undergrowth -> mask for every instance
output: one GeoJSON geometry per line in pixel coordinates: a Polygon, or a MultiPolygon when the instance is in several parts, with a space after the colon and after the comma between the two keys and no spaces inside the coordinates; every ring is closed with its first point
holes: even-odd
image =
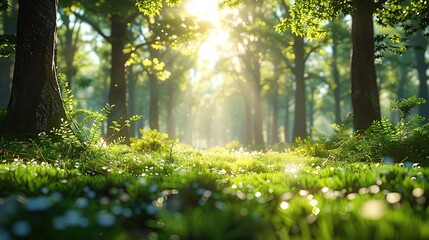
{"type": "Polygon", "coordinates": [[[64,121],[62,127],[28,142],[0,139],[0,239],[77,239],[319,239],[428,239],[429,170],[424,166],[427,161],[429,128],[420,117],[409,118],[410,109],[420,103],[419,98],[394,102],[392,110],[401,111],[401,121],[394,125],[385,118],[373,124],[367,131],[350,135],[346,129],[334,125],[336,132],[332,138],[322,137],[314,141],[310,139],[298,140],[294,149],[289,145],[276,145],[265,151],[248,151],[235,140],[225,147],[202,150],[193,149],[155,130],[141,130],[142,136],[132,140],[130,146],[119,144],[105,144],[100,135],[100,125],[106,114],[68,109],[71,118],[80,121],[64,121]]]}

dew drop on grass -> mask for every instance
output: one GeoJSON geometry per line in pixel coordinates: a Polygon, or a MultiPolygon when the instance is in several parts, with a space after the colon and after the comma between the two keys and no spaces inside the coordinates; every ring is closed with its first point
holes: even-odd
{"type": "Polygon", "coordinates": [[[397,203],[401,200],[402,196],[401,194],[396,192],[391,192],[393,193],[389,193],[386,195],[386,199],[388,203],[393,204],[397,203]]]}
{"type": "Polygon", "coordinates": [[[58,217],[53,218],[52,223],[53,227],[57,230],[64,230],[67,226],[66,222],[64,218],[65,217],[60,216],[56,216],[58,217]]]}
{"type": "Polygon", "coordinates": [[[327,193],[329,190],[329,188],[327,187],[323,187],[321,190],[322,193],[327,193]]]}
{"type": "Polygon", "coordinates": [[[387,165],[393,165],[395,162],[394,158],[393,158],[389,156],[385,156],[383,159],[383,163],[387,165]]]}
{"type": "Polygon", "coordinates": [[[317,216],[320,212],[321,211],[320,208],[316,207],[315,206],[312,210],[312,214],[316,215],[317,216]]]}
{"type": "Polygon", "coordinates": [[[366,201],[362,206],[360,212],[361,217],[367,219],[373,220],[377,220],[381,219],[384,215],[386,211],[386,206],[384,202],[380,200],[368,200],[370,201],[366,201]]]}
{"type": "Polygon", "coordinates": [[[353,200],[357,198],[358,194],[356,193],[351,193],[347,195],[347,199],[349,200],[353,200]]]}
{"type": "Polygon", "coordinates": [[[248,214],[248,210],[246,208],[242,208],[240,211],[240,215],[243,216],[247,216],[248,214]]]}
{"type": "Polygon", "coordinates": [[[25,206],[28,211],[44,211],[50,208],[51,206],[51,202],[50,202],[48,197],[42,196],[40,197],[30,198],[25,202],[25,206]]]}
{"type": "Polygon", "coordinates": [[[421,188],[415,188],[414,190],[413,188],[412,195],[417,198],[418,198],[422,196],[423,196],[424,192],[425,191],[421,188]]]}
{"type": "Polygon", "coordinates": [[[42,187],[41,189],[41,193],[46,194],[50,193],[49,192],[49,189],[46,187],[42,187]]]}
{"type": "Polygon", "coordinates": [[[21,220],[23,221],[18,221],[13,224],[12,227],[12,231],[14,234],[15,235],[19,237],[24,237],[28,236],[31,232],[31,226],[27,221],[21,220]]]}
{"type": "Polygon", "coordinates": [[[368,194],[369,193],[369,189],[367,188],[361,188],[358,190],[359,194],[363,194],[361,195],[365,194],[368,194]]]}
{"type": "Polygon", "coordinates": [[[375,194],[379,193],[380,189],[378,185],[373,185],[369,187],[369,193],[374,194],[375,194]]]}
{"type": "Polygon", "coordinates": [[[2,227],[0,227],[0,239],[5,240],[10,240],[11,238],[9,232],[8,233],[7,229],[5,229],[2,227]]]}
{"type": "Polygon", "coordinates": [[[88,205],[89,204],[88,199],[80,197],[81,198],[77,198],[76,201],[76,206],[79,208],[86,208],[88,205]]]}
{"type": "Polygon", "coordinates": [[[114,215],[108,212],[102,211],[104,212],[100,212],[97,216],[97,220],[96,220],[98,224],[102,227],[109,227],[115,224],[116,219],[114,215]]]}
{"type": "Polygon", "coordinates": [[[283,201],[282,203],[281,201],[280,208],[284,210],[285,210],[289,208],[289,203],[285,201],[283,201]]]}
{"type": "Polygon", "coordinates": [[[309,193],[309,191],[307,190],[300,190],[299,193],[299,195],[304,197],[308,195],[309,193]]]}

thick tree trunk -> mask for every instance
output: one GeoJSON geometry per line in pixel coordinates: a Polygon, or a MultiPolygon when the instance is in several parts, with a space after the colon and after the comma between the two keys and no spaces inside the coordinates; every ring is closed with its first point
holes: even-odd
{"type": "Polygon", "coordinates": [[[11,87],[10,89],[11,81],[11,74],[13,62],[11,58],[0,58],[0,109],[4,109],[7,107],[8,101],[10,97],[10,93],[11,87]]]}
{"type": "Polygon", "coordinates": [[[294,36],[294,47],[295,63],[294,74],[296,79],[295,102],[294,128],[293,131],[293,140],[299,137],[303,139],[308,136],[306,126],[306,108],[305,75],[304,77],[305,69],[305,60],[304,41],[303,37],[298,36],[294,36]]]}
{"type": "Polygon", "coordinates": [[[335,113],[335,122],[336,124],[340,124],[342,120],[341,119],[341,95],[340,78],[340,74],[338,68],[338,44],[336,40],[336,39],[333,40],[332,49],[332,72],[335,86],[334,87],[334,91],[335,113]]]}
{"type": "MultiPolygon", "coordinates": [[[[12,80],[12,76],[13,58],[0,58],[0,109],[4,109],[7,108],[8,103],[10,96],[11,86],[12,80]]],[[[3,13],[3,22],[2,20],[3,28],[3,34],[16,34],[16,23],[17,13],[16,9],[17,4],[16,0],[11,1],[11,9],[7,12],[3,13]]]]}
{"type": "MultiPolygon", "coordinates": [[[[108,117],[108,123],[109,127],[114,125],[114,120],[120,124],[124,124],[124,120],[128,118],[126,102],[126,85],[125,66],[126,58],[123,52],[125,45],[127,29],[127,23],[123,21],[122,16],[116,14],[112,14],[111,19],[111,70],[110,89],[108,97],[108,104],[114,105],[108,117]]],[[[106,140],[110,142],[119,138],[125,138],[126,143],[129,138],[129,130],[127,127],[123,127],[119,132],[114,131],[113,129],[109,128],[107,133],[106,140]]]]}
{"type": "Polygon", "coordinates": [[[355,130],[365,130],[372,124],[374,120],[381,120],[380,111],[379,95],[376,78],[376,74],[374,60],[374,41],[373,14],[375,7],[373,1],[369,0],[356,1],[356,9],[352,16],[352,45],[353,43],[351,61],[351,91],[353,111],[354,125],[355,130]]]}
{"type": "Polygon", "coordinates": [[[41,0],[35,1],[19,0],[19,7],[17,29],[17,43],[16,58],[11,96],[9,103],[3,131],[6,135],[23,136],[36,136],[41,132],[48,132],[53,128],[58,128],[61,124],[61,120],[66,118],[64,109],[57,80],[56,69],[56,64],[54,61],[54,55],[56,27],[56,14],[57,4],[56,0],[41,0]]]}
{"type": "Polygon", "coordinates": [[[419,45],[421,49],[415,49],[416,68],[418,73],[419,81],[419,97],[424,98],[427,102],[424,104],[419,105],[419,115],[429,119],[429,107],[428,84],[428,78],[427,73],[428,65],[426,62],[425,54],[427,49],[428,44],[428,40],[423,35],[422,31],[418,31],[417,35],[414,38],[415,43],[419,45]]]}

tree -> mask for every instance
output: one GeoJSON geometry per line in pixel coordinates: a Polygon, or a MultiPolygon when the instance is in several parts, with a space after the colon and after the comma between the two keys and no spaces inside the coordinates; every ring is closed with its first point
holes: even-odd
{"type": "Polygon", "coordinates": [[[412,38],[413,42],[417,45],[415,49],[415,55],[416,69],[418,73],[419,83],[419,92],[418,96],[425,99],[428,103],[419,105],[419,115],[429,119],[429,109],[428,82],[428,78],[427,74],[428,64],[425,56],[428,45],[428,39],[424,35],[423,31],[421,30],[416,32],[412,38]]]}
{"type": "MultiPolygon", "coordinates": [[[[12,77],[12,72],[13,60],[11,56],[13,50],[13,42],[16,31],[17,0],[13,0],[11,3],[10,9],[4,12],[2,21],[3,31],[4,35],[0,35],[0,99],[0,109],[3,109],[7,107],[8,102],[10,95],[10,89],[12,77]]],[[[0,3],[2,7],[0,7],[3,10],[3,4],[6,4],[7,2],[3,3],[0,3]]]]}
{"type": "Polygon", "coordinates": [[[382,0],[377,1],[371,0],[345,0],[341,1],[331,0],[330,1],[320,0],[310,2],[301,0],[295,2],[291,9],[292,12],[290,18],[285,19],[278,29],[281,31],[291,28],[295,32],[299,34],[304,34],[312,38],[321,36],[321,22],[327,20],[331,20],[341,14],[351,14],[352,18],[352,28],[351,32],[352,36],[351,77],[351,93],[353,109],[354,126],[355,130],[365,130],[371,125],[373,121],[380,119],[380,107],[374,61],[374,39],[373,16],[377,17],[377,22],[386,25],[390,25],[397,24],[399,19],[404,22],[412,18],[418,17],[421,21],[427,22],[428,17],[427,13],[429,2],[413,0],[409,5],[407,1],[399,0],[392,1],[382,0]]]}
{"type": "Polygon", "coordinates": [[[59,53],[64,60],[65,65],[63,71],[64,71],[66,80],[70,89],[72,89],[75,77],[77,73],[77,69],[75,65],[76,58],[76,54],[78,50],[78,46],[82,23],[79,19],[75,19],[72,13],[73,5],[71,1],[66,1],[62,0],[64,1],[60,1],[60,8],[58,12],[62,23],[59,29],[60,33],[58,37],[59,41],[59,53]]]}
{"type": "Polygon", "coordinates": [[[17,136],[34,136],[41,132],[47,132],[53,128],[60,127],[62,119],[66,118],[65,111],[62,102],[58,85],[54,52],[55,48],[56,18],[57,0],[44,0],[32,1],[20,0],[19,3],[16,44],[17,48],[12,90],[2,134],[17,136]]]}

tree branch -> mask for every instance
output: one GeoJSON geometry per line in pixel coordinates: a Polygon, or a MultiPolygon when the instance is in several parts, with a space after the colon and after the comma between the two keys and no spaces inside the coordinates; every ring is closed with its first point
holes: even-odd
{"type": "Polygon", "coordinates": [[[111,36],[109,36],[103,32],[99,25],[96,22],[82,14],[79,13],[75,11],[73,11],[73,13],[76,17],[77,18],[90,25],[93,29],[94,30],[107,41],[110,42],[111,40],[111,36]]]}

